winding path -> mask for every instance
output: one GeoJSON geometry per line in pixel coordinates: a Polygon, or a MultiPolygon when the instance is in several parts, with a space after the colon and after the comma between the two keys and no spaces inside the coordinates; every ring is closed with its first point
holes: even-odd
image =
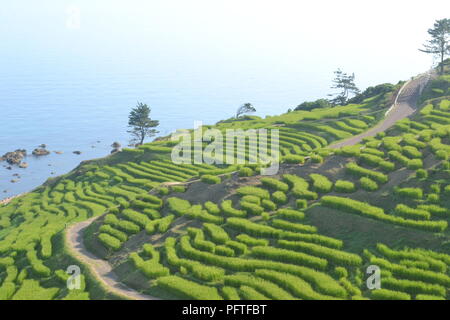
{"type": "Polygon", "coordinates": [[[86,249],[83,240],[83,232],[90,224],[99,217],[94,217],[85,221],[69,226],[66,230],[66,246],[73,254],[77,259],[90,269],[91,272],[103,286],[113,293],[128,299],[139,300],[160,300],[159,298],[139,293],[120,282],[117,276],[113,271],[111,266],[107,261],[97,257],[86,249]]]}
{"type": "MultiPolygon", "coordinates": [[[[97,279],[111,292],[125,298],[136,300],[160,300],[159,298],[139,293],[121,283],[108,262],[97,257],[86,249],[83,240],[83,232],[97,217],[93,217],[88,220],[69,226],[66,230],[66,245],[78,260],[86,265],[97,279]]],[[[399,91],[392,107],[386,112],[386,116],[384,120],[376,126],[361,134],[329,146],[331,148],[339,148],[343,146],[349,146],[359,143],[363,138],[376,135],[378,133],[384,131],[394,125],[396,121],[403,119],[416,112],[418,98],[432,75],[431,71],[416,77],[407,82],[399,91]]]]}
{"type": "Polygon", "coordinates": [[[329,146],[331,148],[337,148],[354,145],[362,141],[363,138],[374,136],[378,133],[386,130],[392,126],[398,121],[403,119],[409,116],[415,112],[417,108],[417,102],[425,86],[432,76],[432,72],[427,72],[419,75],[405,83],[398,93],[394,103],[386,113],[384,120],[374,127],[360,134],[340,142],[338,142],[329,146]]]}

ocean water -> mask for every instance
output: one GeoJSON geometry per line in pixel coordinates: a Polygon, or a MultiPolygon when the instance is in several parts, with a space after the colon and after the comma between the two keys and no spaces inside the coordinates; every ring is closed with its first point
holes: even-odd
{"type": "MultiPolygon", "coordinates": [[[[17,0],[3,3],[0,13],[0,73],[0,155],[18,148],[29,151],[44,143],[53,154],[42,157],[28,156],[25,160],[30,166],[26,169],[13,168],[9,171],[5,162],[0,163],[0,199],[31,190],[41,184],[49,177],[67,173],[82,161],[108,155],[115,140],[127,146],[127,114],[138,101],[146,103],[152,108],[152,117],[160,121],[159,135],[166,135],[178,128],[192,128],[194,120],[210,124],[232,116],[241,103],[251,102],[257,109],[257,115],[262,116],[282,113],[306,100],[323,97],[328,93],[333,71],[338,67],[356,72],[358,85],[362,88],[384,82],[397,82],[429,68],[429,60],[414,50],[409,55],[392,50],[389,57],[363,42],[351,47],[333,42],[322,48],[305,25],[296,25],[292,20],[292,10],[269,1],[278,11],[274,13],[266,2],[260,16],[256,15],[252,6],[241,7],[238,1],[193,1],[188,3],[181,1],[86,1],[44,0],[35,3],[27,0],[17,0]],[[76,149],[81,155],[72,154],[76,149]]],[[[311,8],[312,17],[324,14],[319,8],[311,8]]],[[[402,48],[417,44],[403,41],[402,48]]],[[[303,14],[297,23],[303,23],[308,16],[303,14]]],[[[319,37],[325,30],[317,30],[319,37]]]]}

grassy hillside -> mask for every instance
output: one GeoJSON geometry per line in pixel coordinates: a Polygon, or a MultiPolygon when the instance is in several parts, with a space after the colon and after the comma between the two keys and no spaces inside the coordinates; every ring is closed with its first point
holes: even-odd
{"type": "Polygon", "coordinates": [[[387,132],[364,140],[363,144],[334,150],[326,146],[360,133],[375,125],[382,119],[401,83],[391,93],[371,97],[358,104],[308,111],[295,111],[267,118],[249,117],[239,121],[227,120],[206,128],[228,129],[279,128],[282,164],[278,176],[258,177],[258,165],[174,165],[169,158],[174,142],[163,139],[101,159],[85,162],[68,175],[57,178],[0,208],[0,299],[110,299],[121,298],[109,293],[69,251],[65,243],[65,231],[69,225],[98,216],[85,232],[84,241],[90,251],[110,262],[121,281],[138,291],[161,298],[228,299],[449,299],[450,234],[448,230],[450,183],[450,76],[449,72],[430,83],[421,97],[422,109],[409,119],[401,121],[387,132]],[[81,289],[69,291],[66,287],[66,268],[73,264],[82,266],[83,284],[81,289]],[[365,284],[366,267],[377,264],[382,269],[382,290],[368,290],[365,284]]]}

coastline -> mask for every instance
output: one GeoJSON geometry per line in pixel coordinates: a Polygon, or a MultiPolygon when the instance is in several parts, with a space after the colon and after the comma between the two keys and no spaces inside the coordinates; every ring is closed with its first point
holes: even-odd
{"type": "Polygon", "coordinates": [[[0,206],[4,206],[6,205],[14,199],[19,197],[28,193],[29,192],[23,192],[25,193],[21,193],[13,196],[8,197],[4,199],[0,200],[0,206]]]}

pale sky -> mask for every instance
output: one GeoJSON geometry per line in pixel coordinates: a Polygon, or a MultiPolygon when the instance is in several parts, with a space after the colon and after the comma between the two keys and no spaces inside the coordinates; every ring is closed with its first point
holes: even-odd
{"type": "Polygon", "coordinates": [[[0,31],[4,37],[1,49],[12,54],[18,54],[13,44],[18,40],[17,31],[8,39],[8,31],[11,27],[22,30],[22,35],[36,55],[67,50],[63,53],[83,55],[83,50],[95,51],[100,60],[110,56],[130,58],[143,52],[161,57],[161,67],[166,63],[179,63],[187,66],[200,64],[207,68],[228,68],[230,63],[237,67],[243,66],[277,74],[290,70],[303,75],[302,79],[320,87],[322,91],[327,86],[334,70],[339,67],[348,72],[355,72],[361,87],[386,82],[395,82],[426,70],[431,66],[432,58],[417,50],[427,37],[427,31],[436,19],[450,16],[450,0],[411,1],[387,0],[368,1],[346,0],[337,1],[325,0],[304,1],[284,0],[59,0],[42,0],[32,4],[27,0],[16,0],[2,4],[0,31]],[[80,28],[75,30],[66,27],[69,7],[78,8],[80,13],[80,28]],[[27,37],[32,29],[32,37],[27,37]]]}

